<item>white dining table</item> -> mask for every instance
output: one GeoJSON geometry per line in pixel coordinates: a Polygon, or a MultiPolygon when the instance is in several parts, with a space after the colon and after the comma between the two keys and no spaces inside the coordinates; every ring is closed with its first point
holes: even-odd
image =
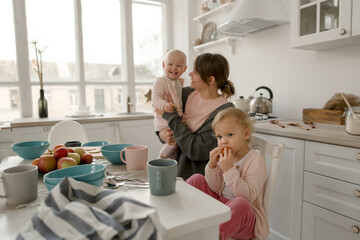
{"type": "MultiPolygon", "coordinates": [[[[192,239],[200,240],[219,239],[219,225],[229,220],[231,216],[229,207],[188,184],[182,180],[177,180],[175,193],[167,196],[156,196],[151,194],[148,188],[135,188],[123,190],[118,189],[124,196],[132,198],[156,208],[158,213],[159,218],[164,230],[159,239],[184,239],[188,240],[192,239]]],[[[42,192],[34,204],[30,204],[18,209],[6,205],[4,198],[0,198],[0,206],[4,207],[0,211],[0,239],[14,239],[21,229],[31,218],[35,214],[39,207],[39,203],[44,197],[44,192],[42,192]]],[[[16,156],[12,156],[4,159],[0,165],[0,170],[17,165],[31,164],[31,161],[22,159],[16,156]]],[[[39,176],[39,191],[44,191],[44,186],[42,186],[42,177],[39,176]]],[[[0,193],[3,194],[3,187],[1,182],[0,193]]],[[[126,171],[125,165],[121,170],[126,171]]]]}

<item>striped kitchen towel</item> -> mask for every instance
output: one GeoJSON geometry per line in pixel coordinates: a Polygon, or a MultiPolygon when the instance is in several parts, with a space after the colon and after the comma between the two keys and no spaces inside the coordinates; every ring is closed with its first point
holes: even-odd
{"type": "Polygon", "coordinates": [[[16,240],[27,239],[90,239],[158,239],[162,228],[155,208],[129,198],[123,197],[120,192],[102,189],[86,183],[77,181],[71,178],[64,178],[48,195],[44,200],[36,213],[32,218],[24,227],[17,236],[16,240]]]}

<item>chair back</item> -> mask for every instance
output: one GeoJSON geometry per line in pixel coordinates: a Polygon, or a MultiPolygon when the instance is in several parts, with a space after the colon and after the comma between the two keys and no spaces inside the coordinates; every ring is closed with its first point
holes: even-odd
{"type": "Polygon", "coordinates": [[[270,167],[268,171],[268,176],[265,184],[265,188],[263,200],[263,204],[267,217],[269,216],[270,209],[273,192],[280,167],[280,165],[285,147],[283,143],[276,145],[270,143],[258,137],[252,136],[250,140],[250,145],[254,150],[258,150],[262,155],[265,158],[267,152],[271,156],[271,160],[270,167]]]}
{"type": "Polygon", "coordinates": [[[52,127],[51,128],[48,136],[48,140],[50,143],[50,149],[53,149],[56,145],[60,144],[64,144],[65,142],[72,141],[79,141],[82,143],[88,142],[88,139],[86,131],[84,127],[80,124],[74,121],[70,120],[65,120],[57,123],[52,127]]]}
{"type": "Polygon", "coordinates": [[[1,164],[2,160],[6,158],[7,156],[8,158],[8,154],[7,150],[3,149],[0,149],[0,162],[1,164]]]}

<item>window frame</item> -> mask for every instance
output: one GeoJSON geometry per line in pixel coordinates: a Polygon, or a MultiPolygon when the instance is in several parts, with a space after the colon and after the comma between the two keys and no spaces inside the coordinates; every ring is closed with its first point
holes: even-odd
{"type": "MultiPolygon", "coordinates": [[[[162,52],[166,53],[166,50],[172,47],[172,20],[171,16],[172,0],[150,0],[146,3],[140,0],[120,0],[121,28],[122,69],[122,79],[126,79],[126,81],[120,82],[85,82],[84,65],[83,43],[82,28],[82,23],[81,0],[74,0],[75,44],[75,54],[76,74],[75,81],[65,83],[69,86],[77,86],[79,95],[78,98],[79,107],[86,105],[86,86],[93,85],[113,85],[115,88],[121,86],[127,88],[127,93],[130,98],[131,104],[131,111],[135,111],[136,107],[135,94],[136,85],[147,85],[152,86],[152,83],[145,83],[135,82],[135,68],[133,52],[132,6],[132,3],[151,4],[151,2],[161,3],[163,16],[162,21],[163,33],[167,33],[163,37],[163,41],[162,52]]],[[[15,31],[16,57],[16,65],[18,77],[18,81],[14,82],[6,82],[0,83],[1,86],[9,85],[18,87],[20,99],[20,117],[33,117],[33,104],[31,91],[28,90],[33,86],[38,86],[38,82],[31,82],[30,76],[29,57],[29,45],[27,32],[26,11],[26,7],[25,0],[13,0],[14,27],[15,31]]],[[[48,86],[64,85],[64,82],[47,82],[43,85],[48,86]]]]}

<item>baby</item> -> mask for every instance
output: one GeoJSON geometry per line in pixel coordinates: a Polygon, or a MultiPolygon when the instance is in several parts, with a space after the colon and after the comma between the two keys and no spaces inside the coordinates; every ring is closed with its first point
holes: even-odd
{"type": "MultiPolygon", "coordinates": [[[[162,110],[168,112],[173,112],[175,107],[181,117],[183,113],[182,108],[182,93],[183,79],[179,77],[185,72],[187,68],[186,61],[187,61],[186,56],[182,51],[175,49],[167,52],[165,59],[163,62],[163,67],[165,75],[156,79],[153,86],[152,97],[153,102],[153,106],[157,109],[162,110]]],[[[176,153],[177,145],[171,145],[166,143],[162,148],[160,152],[160,158],[171,158],[176,159],[176,153]]],[[[167,122],[159,113],[155,113],[154,123],[156,131],[160,131],[168,126],[167,122]]]]}

